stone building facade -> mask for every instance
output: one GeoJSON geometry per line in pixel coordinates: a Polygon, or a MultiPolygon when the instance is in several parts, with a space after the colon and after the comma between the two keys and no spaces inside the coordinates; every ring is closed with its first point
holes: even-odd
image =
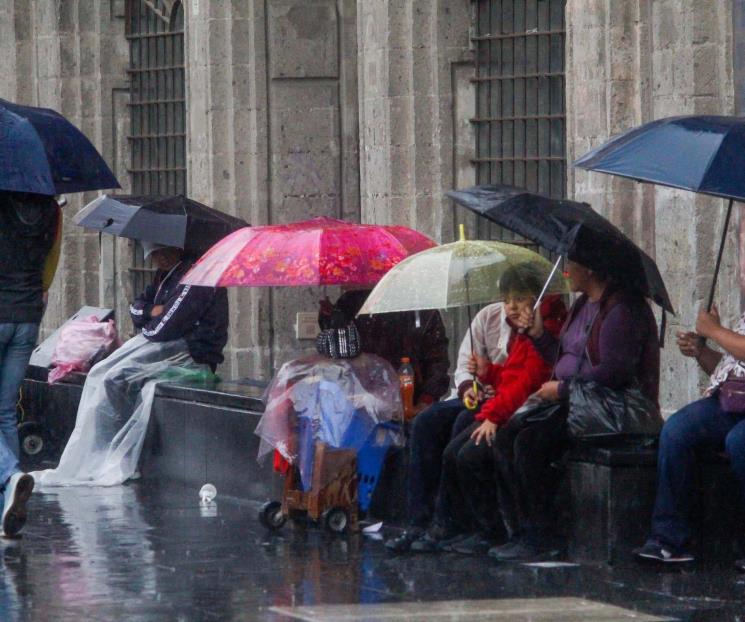
{"type": "MultiPolygon", "coordinates": [[[[443,192],[484,180],[477,145],[484,122],[476,119],[485,80],[476,68],[484,40],[526,41],[524,52],[535,38],[540,62],[542,40],[547,46],[549,72],[563,89],[558,109],[556,95],[547,113],[531,113],[528,94],[522,113],[513,108],[508,122],[561,124],[561,135],[552,134],[548,154],[525,159],[567,163],[617,132],[655,118],[677,114],[735,114],[745,74],[739,74],[743,0],[294,0],[0,0],[0,97],[59,110],[80,127],[101,150],[127,191],[131,189],[136,128],[132,127],[133,96],[132,5],[153,13],[161,28],[182,31],[184,123],[183,136],[186,191],[191,197],[260,225],[323,215],[367,222],[408,224],[444,242],[453,240],[456,223],[463,219],[473,235],[484,233],[483,225],[454,209],[443,192]],[[500,22],[510,18],[511,31],[500,22]]],[[[573,170],[563,165],[565,194],[591,203],[643,245],[659,262],[679,313],[667,331],[692,326],[695,307],[706,294],[724,210],[721,201],[573,170]]],[[[246,289],[231,292],[231,336],[225,374],[266,378],[282,362],[313,344],[295,339],[295,312],[316,310],[319,290],[246,289]]],[[[114,306],[123,319],[138,263],[130,243],[76,229],[67,219],[61,264],[45,323],[48,330],[85,303],[114,306]]],[[[668,410],[694,397],[699,385],[696,369],[668,347],[664,356],[663,404],[668,410]]],[[[740,310],[738,227],[732,227],[719,292],[724,318],[731,320],[740,310]]],[[[70,197],[69,214],[93,197],[70,197]]],[[[489,170],[512,159],[487,157],[489,170]]],[[[463,328],[462,319],[451,317],[453,332],[463,328]]],[[[508,78],[486,76],[500,85],[508,78]]]]}

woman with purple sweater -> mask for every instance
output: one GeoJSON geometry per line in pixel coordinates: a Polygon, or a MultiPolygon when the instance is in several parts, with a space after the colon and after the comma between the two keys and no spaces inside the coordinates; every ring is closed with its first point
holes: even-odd
{"type": "Polygon", "coordinates": [[[544,402],[560,402],[562,407],[551,410],[540,409],[549,416],[519,416],[519,411],[511,421],[496,433],[495,452],[500,507],[509,537],[509,542],[488,551],[491,556],[503,561],[518,561],[548,558],[557,555],[555,513],[551,507],[557,482],[556,470],[551,465],[565,450],[569,439],[567,429],[569,385],[572,378],[594,382],[612,389],[622,389],[636,385],[657,405],[659,389],[659,340],[654,316],[643,295],[625,289],[605,273],[587,268],[576,261],[569,260],[567,270],[572,290],[582,294],[571,308],[564,328],[557,339],[544,329],[540,313],[525,312],[518,323],[526,331],[545,360],[555,365],[553,379],[542,386],[535,397],[544,402]]]}

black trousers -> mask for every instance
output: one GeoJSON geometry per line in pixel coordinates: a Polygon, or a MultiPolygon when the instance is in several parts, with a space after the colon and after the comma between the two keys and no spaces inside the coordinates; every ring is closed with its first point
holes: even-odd
{"type": "Polygon", "coordinates": [[[554,404],[538,407],[516,415],[496,434],[495,444],[496,476],[499,506],[510,539],[523,538],[533,545],[542,546],[550,544],[555,535],[555,526],[553,506],[560,475],[552,465],[565,451],[568,441],[567,427],[566,423],[568,410],[565,404],[554,404]]]}
{"type": "Polygon", "coordinates": [[[498,508],[496,482],[496,468],[493,449],[483,439],[478,446],[471,438],[473,431],[478,428],[481,422],[476,421],[462,431],[449,442],[443,454],[442,473],[436,511],[435,521],[453,531],[482,531],[498,539],[504,533],[498,508]]]}
{"type": "Polygon", "coordinates": [[[407,479],[407,511],[410,524],[415,527],[427,528],[432,520],[436,496],[440,482],[442,458],[445,449],[452,436],[456,435],[473,421],[473,413],[464,409],[461,399],[455,399],[435,403],[416,416],[413,422],[409,441],[410,445],[410,452],[407,479]]]}

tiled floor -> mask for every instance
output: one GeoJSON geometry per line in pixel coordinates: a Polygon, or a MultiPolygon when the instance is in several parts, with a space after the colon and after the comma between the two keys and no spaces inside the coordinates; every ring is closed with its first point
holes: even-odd
{"type": "Polygon", "coordinates": [[[268,536],[255,520],[257,505],[218,496],[216,507],[200,508],[197,491],[167,484],[137,485],[106,489],[60,489],[50,494],[34,494],[28,528],[21,540],[0,540],[0,622],[33,621],[162,621],[223,620],[285,622],[296,620],[390,620],[405,619],[462,622],[473,620],[562,621],[653,620],[656,615],[691,622],[732,622],[745,620],[745,581],[727,566],[676,573],[662,573],[631,564],[623,567],[575,566],[552,568],[497,564],[492,560],[451,555],[389,557],[380,542],[358,535],[340,539],[315,530],[294,531],[288,526],[277,535],[268,536]],[[354,605],[340,609],[330,605],[354,605]]]}

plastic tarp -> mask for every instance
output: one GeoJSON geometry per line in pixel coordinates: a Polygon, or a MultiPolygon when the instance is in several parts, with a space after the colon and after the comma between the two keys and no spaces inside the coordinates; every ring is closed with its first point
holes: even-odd
{"type": "Polygon", "coordinates": [[[33,473],[35,480],[43,486],[63,486],[82,485],[105,486],[117,485],[136,475],[138,462],[145,437],[156,388],[159,383],[169,381],[165,374],[177,366],[198,371],[207,368],[192,361],[186,343],[183,339],[160,343],[150,342],[140,334],[124,344],[109,357],[92,368],[85,383],[77,415],[75,427],[57,468],[33,473]]]}
{"type": "Polygon", "coordinates": [[[101,360],[107,356],[120,345],[118,334],[114,321],[100,322],[93,317],[84,320],[72,321],[62,327],[53,353],[51,362],[54,367],[49,373],[48,378],[49,385],[57,382],[74,371],[80,371],[87,372],[90,368],[91,364],[101,360]]]}
{"type": "MultiPolygon", "coordinates": [[[[319,355],[313,355],[285,363],[267,388],[265,411],[255,432],[261,439],[258,456],[260,460],[275,448],[288,463],[299,466],[303,488],[308,491],[312,475],[312,461],[315,441],[319,440],[335,448],[360,449],[377,424],[402,418],[402,406],[397,373],[387,361],[372,354],[364,354],[352,359],[332,359],[319,355]]],[[[402,444],[403,440],[400,436],[395,443],[402,444]]]]}

